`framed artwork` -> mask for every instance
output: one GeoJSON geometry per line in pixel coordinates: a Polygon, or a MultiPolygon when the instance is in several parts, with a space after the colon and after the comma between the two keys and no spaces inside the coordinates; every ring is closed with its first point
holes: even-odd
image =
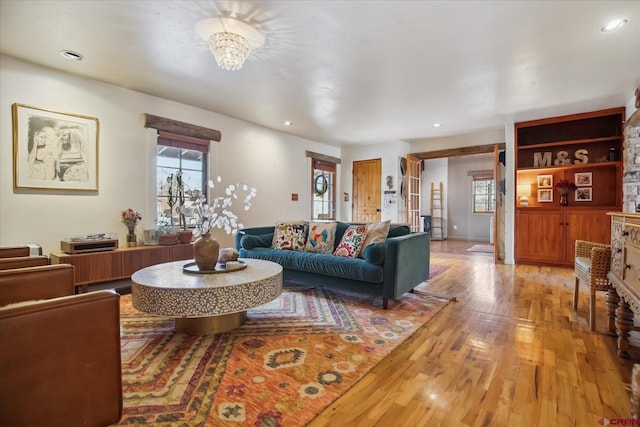
{"type": "Polygon", "coordinates": [[[592,173],[590,172],[579,172],[581,173],[576,173],[574,174],[574,178],[576,186],[580,187],[587,186],[592,186],[592,173]]]}
{"type": "Polygon", "coordinates": [[[551,189],[539,189],[538,192],[538,196],[537,198],[539,203],[550,202],[554,201],[553,200],[553,190],[551,189]]]}
{"type": "Polygon", "coordinates": [[[539,175],[537,178],[537,187],[540,188],[552,188],[553,186],[553,175],[539,175]]]}
{"type": "Polygon", "coordinates": [[[592,201],[592,187],[581,187],[576,189],[575,198],[576,202],[592,201]]]}
{"type": "Polygon", "coordinates": [[[76,191],[98,191],[98,145],[99,123],[97,118],[78,114],[66,113],[14,103],[12,107],[13,123],[14,188],[19,189],[67,190],[76,191]]]}

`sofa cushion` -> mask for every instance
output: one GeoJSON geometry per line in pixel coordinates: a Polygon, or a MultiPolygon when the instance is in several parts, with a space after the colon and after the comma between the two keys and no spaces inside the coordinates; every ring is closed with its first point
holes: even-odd
{"type": "Polygon", "coordinates": [[[361,247],[366,237],[367,231],[367,225],[351,225],[346,230],[340,242],[332,254],[337,256],[354,258],[358,256],[361,247]]]}
{"type": "Polygon", "coordinates": [[[358,255],[360,258],[364,258],[364,253],[367,246],[374,243],[384,242],[386,239],[389,232],[390,226],[390,220],[383,221],[383,222],[367,224],[367,232],[366,237],[361,247],[360,251],[358,255]]]}
{"type": "Polygon", "coordinates": [[[242,248],[248,249],[252,249],[258,247],[271,247],[272,242],[274,234],[269,232],[268,234],[254,235],[244,235],[240,240],[240,244],[242,248]]]}
{"type": "Polygon", "coordinates": [[[394,225],[390,226],[389,232],[387,236],[387,238],[389,238],[401,236],[411,234],[411,231],[409,226],[405,224],[401,224],[403,225],[394,225]]]}
{"type": "Polygon", "coordinates": [[[384,272],[382,266],[370,263],[363,259],[357,258],[337,257],[327,254],[293,251],[285,251],[269,248],[256,248],[252,250],[241,249],[241,257],[262,259],[278,263],[285,269],[307,272],[335,277],[374,283],[379,283],[383,281],[384,272]]]}
{"type": "Polygon", "coordinates": [[[274,230],[274,234],[272,244],[273,249],[289,250],[304,251],[307,237],[308,227],[308,222],[304,221],[300,221],[296,222],[285,222],[277,223],[274,230]]]}
{"type": "Polygon", "coordinates": [[[312,221],[309,226],[309,230],[305,250],[307,252],[326,253],[331,254],[334,249],[337,224],[336,222],[318,222],[312,221]]]}

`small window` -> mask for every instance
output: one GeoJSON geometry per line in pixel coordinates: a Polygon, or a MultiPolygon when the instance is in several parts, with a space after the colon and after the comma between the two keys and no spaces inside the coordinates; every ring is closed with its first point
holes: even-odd
{"type": "Polygon", "coordinates": [[[335,205],[335,193],[336,165],[315,159],[311,160],[313,165],[312,186],[312,198],[313,202],[312,211],[313,219],[318,220],[336,220],[335,205]]]}
{"type": "MultiPolygon", "coordinates": [[[[207,176],[206,165],[207,154],[200,151],[161,145],[157,145],[157,183],[156,187],[157,197],[157,221],[159,224],[172,225],[181,225],[184,220],[187,226],[195,226],[197,218],[193,214],[191,210],[187,209],[183,218],[177,211],[177,202],[171,209],[169,205],[169,195],[167,191],[167,178],[172,175],[175,177],[177,172],[182,171],[182,177],[185,189],[199,189],[206,195],[205,177],[207,176]]],[[[190,203],[187,200],[184,205],[188,208],[190,203]]]]}
{"type": "Polygon", "coordinates": [[[493,213],[495,210],[496,197],[495,188],[495,182],[493,177],[481,176],[474,176],[472,181],[473,199],[473,213],[493,213]]]}

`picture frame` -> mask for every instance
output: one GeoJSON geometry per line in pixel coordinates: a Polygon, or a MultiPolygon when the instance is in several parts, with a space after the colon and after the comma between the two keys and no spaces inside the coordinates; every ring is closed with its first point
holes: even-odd
{"type": "Polygon", "coordinates": [[[583,187],[592,186],[592,172],[579,172],[574,174],[574,180],[577,187],[583,187]]]}
{"type": "Polygon", "coordinates": [[[551,189],[538,189],[538,193],[537,198],[539,203],[543,203],[552,202],[553,200],[553,189],[549,188],[551,189]]]}
{"type": "Polygon", "coordinates": [[[580,187],[575,190],[575,198],[576,202],[587,202],[592,201],[592,187],[580,187]]]}
{"type": "Polygon", "coordinates": [[[540,188],[552,188],[553,186],[553,175],[538,175],[537,178],[537,187],[540,188]]]}
{"type": "Polygon", "coordinates": [[[15,103],[12,106],[13,132],[14,189],[26,189],[80,191],[98,191],[98,156],[99,122],[97,118],[80,114],[60,112],[38,107],[15,103]]]}

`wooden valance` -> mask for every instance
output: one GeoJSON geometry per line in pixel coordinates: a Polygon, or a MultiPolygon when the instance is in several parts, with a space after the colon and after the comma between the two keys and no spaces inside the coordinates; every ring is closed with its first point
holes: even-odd
{"type": "Polygon", "coordinates": [[[159,131],[164,131],[180,135],[202,139],[209,141],[221,141],[221,133],[219,130],[211,129],[191,124],[178,121],[149,114],[145,114],[145,127],[157,129],[159,131]]]}
{"type": "Polygon", "coordinates": [[[331,164],[341,164],[341,159],[339,158],[334,157],[322,154],[309,151],[305,151],[306,158],[307,157],[308,157],[331,164]]]}
{"type": "Polygon", "coordinates": [[[162,131],[158,132],[157,144],[166,146],[198,151],[205,153],[209,153],[209,147],[210,141],[208,140],[162,131]]]}

